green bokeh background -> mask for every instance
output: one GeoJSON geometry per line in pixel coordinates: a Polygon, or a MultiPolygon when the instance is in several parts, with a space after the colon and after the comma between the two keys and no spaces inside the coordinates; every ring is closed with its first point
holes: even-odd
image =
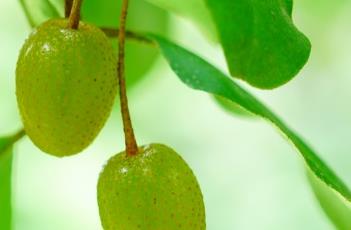
{"type": "MultiPolygon", "coordinates": [[[[259,120],[234,117],[223,111],[211,97],[201,92],[190,90],[180,82],[170,70],[163,59],[159,58],[154,67],[130,93],[130,106],[139,143],[162,142],[176,149],[192,167],[199,180],[205,198],[208,230],[275,230],[286,229],[327,230],[333,228],[316,201],[307,182],[303,163],[292,147],[269,125],[259,120]]],[[[260,91],[249,88],[264,101],[312,145],[347,184],[351,186],[351,159],[350,152],[351,108],[350,104],[351,92],[351,47],[350,38],[351,2],[344,0],[331,1],[325,0],[295,0],[294,18],[298,26],[310,39],[313,46],[310,60],[307,65],[295,79],[286,85],[273,91],[260,91]]],[[[96,141],[83,153],[74,157],[58,159],[42,153],[26,138],[15,147],[13,181],[14,229],[19,230],[97,230],[101,230],[96,199],[96,185],[99,172],[107,159],[124,148],[120,115],[116,108],[96,141]]],[[[0,0],[0,135],[12,133],[21,126],[15,98],[15,66],[19,49],[30,31],[25,17],[18,2],[13,0],[0,0]]],[[[171,29],[172,39],[196,52],[224,69],[225,62],[219,46],[206,42],[200,31],[187,20],[171,15],[171,29]]]]}

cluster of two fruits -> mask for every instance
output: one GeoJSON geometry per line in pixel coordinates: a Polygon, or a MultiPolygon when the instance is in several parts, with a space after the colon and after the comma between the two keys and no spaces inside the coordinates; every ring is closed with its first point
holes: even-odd
{"type": "MultiPolygon", "coordinates": [[[[93,141],[103,126],[110,113],[117,90],[116,58],[108,39],[101,30],[91,25],[80,22],[78,30],[68,28],[68,21],[63,19],[49,21],[35,29],[23,46],[18,60],[16,72],[16,90],[18,103],[26,133],[35,144],[43,151],[59,157],[72,155],[82,151],[93,141]]],[[[128,156],[124,151],[111,158],[100,175],[98,185],[98,200],[101,220],[104,229],[151,229],[205,229],[205,212],[201,192],[195,177],[191,170],[180,156],[165,145],[153,144],[139,148],[139,152],[134,156],[128,156]]]]}

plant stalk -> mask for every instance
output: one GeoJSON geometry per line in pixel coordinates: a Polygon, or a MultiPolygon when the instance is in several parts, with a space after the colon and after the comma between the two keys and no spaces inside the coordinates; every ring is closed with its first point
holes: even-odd
{"type": "Polygon", "coordinates": [[[0,155],[7,151],[8,149],[23,137],[25,136],[25,132],[24,129],[22,129],[20,130],[16,133],[13,135],[9,137],[9,141],[6,145],[1,147],[0,150],[0,155]]]}
{"type": "Polygon", "coordinates": [[[117,72],[119,84],[119,92],[121,108],[121,112],[122,116],[125,139],[126,150],[127,156],[135,156],[138,152],[138,148],[133,129],[128,106],[127,92],[126,88],[125,71],[125,50],[126,28],[126,23],[129,3],[128,0],[122,0],[122,6],[120,18],[120,24],[118,34],[118,42],[119,40],[118,47],[119,47],[118,51],[118,55],[117,72]]]}
{"type": "Polygon", "coordinates": [[[69,19],[69,28],[74,29],[78,29],[80,18],[80,11],[83,0],[74,0],[73,3],[70,14],[69,19]]]}
{"type": "Polygon", "coordinates": [[[65,18],[69,18],[71,11],[73,3],[73,0],[65,0],[65,18]]]}

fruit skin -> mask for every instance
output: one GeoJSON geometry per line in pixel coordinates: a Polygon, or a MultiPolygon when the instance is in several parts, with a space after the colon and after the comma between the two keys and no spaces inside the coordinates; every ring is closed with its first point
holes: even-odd
{"type": "Polygon", "coordinates": [[[165,145],[157,144],[152,144],[140,148],[140,153],[135,156],[127,156],[125,152],[120,153],[111,158],[100,175],[98,183],[98,201],[101,221],[105,230],[174,230],[178,229],[191,230],[201,230],[206,229],[205,218],[205,211],[202,194],[197,181],[192,171],[183,159],[174,151],[165,145]]]}
{"type": "Polygon", "coordinates": [[[41,150],[50,154],[61,157],[75,154],[86,148],[96,137],[109,116],[117,90],[116,58],[112,46],[104,33],[94,26],[81,22],[78,30],[68,29],[68,21],[64,19],[54,19],[46,22],[40,26],[29,36],[21,50],[17,64],[16,75],[16,91],[19,108],[26,133],[41,150]]]}

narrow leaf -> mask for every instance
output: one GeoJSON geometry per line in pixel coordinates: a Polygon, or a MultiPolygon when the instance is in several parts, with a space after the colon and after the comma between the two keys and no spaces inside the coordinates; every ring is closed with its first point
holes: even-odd
{"type": "Polygon", "coordinates": [[[243,79],[253,86],[261,88],[269,89],[277,87],[287,82],[294,77],[307,62],[311,48],[309,40],[294,26],[291,15],[292,11],[292,0],[273,0],[269,1],[265,0],[206,0],[216,25],[229,68],[231,75],[243,79]]]}
{"type": "Polygon", "coordinates": [[[0,138],[0,229],[5,230],[11,230],[11,215],[12,217],[11,208],[11,179],[12,157],[12,148],[10,144],[11,138],[0,138]]]}
{"type": "Polygon", "coordinates": [[[351,204],[343,197],[338,193],[331,189],[317,177],[310,171],[312,170],[307,169],[307,173],[309,182],[316,197],[322,208],[326,214],[333,223],[337,229],[342,230],[351,230],[351,204]]]}
{"type": "Polygon", "coordinates": [[[330,188],[334,190],[345,198],[349,203],[351,200],[351,193],[347,186],[339,178],[318,156],[302,139],[287,126],[269,109],[252,95],[246,91],[220,71],[210,64],[199,57],[188,51],[160,37],[153,35],[149,36],[157,42],[163,54],[169,63],[172,69],[185,84],[194,89],[200,90],[229,99],[248,111],[273,123],[296,148],[304,159],[308,167],[313,173],[319,179],[330,188]]]}
{"type": "Polygon", "coordinates": [[[29,23],[31,27],[36,27],[50,18],[58,18],[63,16],[55,7],[49,0],[19,0],[22,7],[29,23]]]}

